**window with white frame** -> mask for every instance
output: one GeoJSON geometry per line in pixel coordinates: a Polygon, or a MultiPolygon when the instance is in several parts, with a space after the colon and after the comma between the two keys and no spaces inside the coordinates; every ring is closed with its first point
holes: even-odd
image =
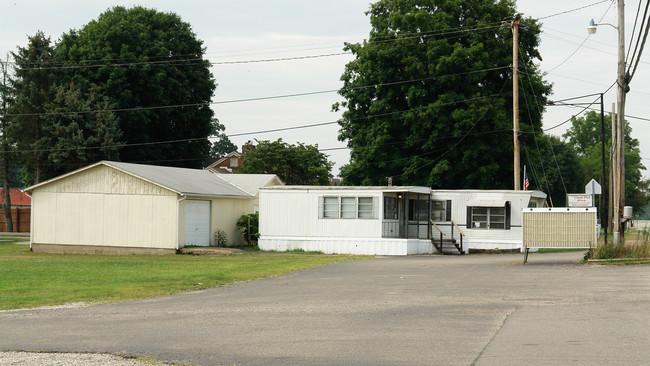
{"type": "Polygon", "coordinates": [[[358,208],[357,212],[358,214],[358,218],[363,219],[372,219],[373,217],[373,198],[371,197],[358,197],[358,208]]]}
{"type": "Polygon", "coordinates": [[[471,207],[471,229],[509,229],[507,222],[506,207],[471,207]]]}
{"type": "Polygon", "coordinates": [[[323,197],[323,218],[339,218],[339,197],[323,197]]]}
{"type": "Polygon", "coordinates": [[[336,196],[327,196],[322,198],[321,217],[326,218],[357,219],[374,219],[374,201],[373,197],[364,197],[346,196],[342,197],[336,196]]]}

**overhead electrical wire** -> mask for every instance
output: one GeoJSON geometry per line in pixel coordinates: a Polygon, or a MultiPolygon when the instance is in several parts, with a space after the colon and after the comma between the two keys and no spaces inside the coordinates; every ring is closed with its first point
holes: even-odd
{"type": "Polygon", "coordinates": [[[546,16],[544,16],[537,19],[541,20],[557,16],[562,15],[573,12],[579,10],[580,10],[597,5],[606,2],[611,1],[613,0],[603,0],[598,2],[572,9],[553,14],[546,16]]]}
{"type": "Polygon", "coordinates": [[[646,1],[646,6],[644,11],[642,27],[643,27],[644,22],[646,26],[644,30],[643,39],[642,39],[638,54],[636,54],[637,47],[639,44],[639,39],[641,39],[641,34],[637,38],[637,42],[635,48],[635,50],[632,55],[632,59],[635,60],[633,68],[631,74],[630,72],[631,64],[628,68],[627,73],[629,75],[627,83],[630,83],[635,73],[643,52],[644,46],[646,42],[648,34],[650,30],[650,20],[647,19],[648,9],[650,5],[650,1],[646,1]]]}
{"type": "Polygon", "coordinates": [[[355,90],[410,83],[432,80],[445,77],[467,75],[477,73],[507,69],[510,66],[502,66],[476,70],[459,73],[440,75],[424,78],[375,84],[356,87],[326,90],[270,96],[268,96],[209,102],[170,105],[108,109],[100,109],[80,111],[50,112],[24,113],[8,113],[7,116],[36,116],[59,115],[66,115],[85,114],[99,112],[121,112],[162,109],[174,108],[195,107],[256,101],[279,99],[330,93],[335,93],[344,90],[355,90]]]}
{"type": "MultiPolygon", "coordinates": [[[[546,72],[550,72],[553,71],[561,66],[565,63],[581,49],[584,45],[588,39],[589,39],[590,35],[587,35],[587,36],[579,46],[568,56],[561,62],[557,65],[546,72]]],[[[598,22],[601,22],[603,18],[604,18],[611,8],[614,2],[612,1],[609,6],[605,12],[601,17],[598,22]]],[[[604,2],[603,0],[601,3],[604,2]]]]}

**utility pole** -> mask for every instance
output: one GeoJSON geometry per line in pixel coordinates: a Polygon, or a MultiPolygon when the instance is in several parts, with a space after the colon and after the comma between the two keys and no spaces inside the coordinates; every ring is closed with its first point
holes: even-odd
{"type": "Polygon", "coordinates": [[[601,135],[601,157],[602,175],[601,182],[603,183],[603,187],[602,192],[599,198],[600,198],[599,208],[601,216],[600,219],[601,225],[604,229],[604,244],[607,245],[608,221],[608,217],[607,212],[609,211],[603,208],[607,203],[607,178],[606,174],[605,153],[605,139],[604,116],[604,99],[603,93],[600,93],[601,135]]]}
{"type": "Polygon", "coordinates": [[[617,146],[618,142],[617,133],[616,115],[615,110],[615,103],[612,103],[611,116],[611,126],[612,144],[610,148],[610,171],[609,176],[610,184],[609,191],[610,195],[609,200],[609,212],[612,223],[612,232],[616,231],[615,229],[618,225],[618,210],[616,209],[617,205],[619,192],[618,187],[618,170],[619,166],[618,161],[618,150],[617,146]]]}
{"type": "Polygon", "coordinates": [[[520,181],[520,150],[518,137],[519,133],[519,106],[518,83],[518,54],[519,48],[518,43],[518,29],[520,24],[520,20],[514,19],[511,27],[513,34],[513,114],[514,160],[514,190],[521,190],[520,181]]]}
{"type": "Polygon", "coordinates": [[[625,103],[627,88],[627,79],[625,75],[625,44],[624,21],[624,0],[618,0],[618,59],[617,82],[618,86],[617,91],[618,114],[617,115],[617,151],[618,159],[616,162],[618,175],[615,178],[618,184],[618,198],[615,202],[615,214],[614,241],[615,245],[619,243],[622,235],[621,214],[624,206],[625,198],[625,161],[624,156],[625,150],[624,146],[625,124],[625,103]]]}

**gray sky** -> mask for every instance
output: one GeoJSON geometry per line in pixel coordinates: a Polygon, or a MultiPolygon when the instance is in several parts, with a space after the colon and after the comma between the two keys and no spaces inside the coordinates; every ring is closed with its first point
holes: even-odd
{"type": "MultiPolygon", "coordinates": [[[[277,0],[273,1],[251,0],[122,1],[84,0],[3,0],[0,4],[3,21],[0,25],[0,56],[25,44],[27,36],[41,30],[55,41],[64,31],[80,28],[110,7],[117,5],[139,5],[179,14],[183,20],[189,23],[207,48],[206,57],[215,64],[212,71],[218,85],[213,99],[215,114],[224,125],[233,142],[239,146],[247,140],[282,138],[289,143],[302,142],[318,145],[336,164],[334,173],[350,159],[343,143],[337,140],[338,124],[274,133],[250,133],[257,131],[337,121],[341,113],[331,112],[331,104],[342,99],[334,92],[305,96],[244,102],[230,102],[241,99],[333,90],[341,87],[339,79],[350,56],[342,55],[271,62],[228,64],[224,62],[299,57],[340,53],[344,42],[359,42],[366,38],[371,27],[365,13],[372,1],[360,0],[277,0]]],[[[604,91],[616,80],[616,29],[603,26],[580,47],[587,36],[586,28],[590,18],[616,24],[616,4],[608,1],[576,11],[543,19],[541,53],[544,58],[540,66],[554,86],[553,99],[561,99],[604,91]]],[[[650,103],[644,103],[650,96],[650,66],[644,56],[632,82],[625,114],[650,119],[650,103]]],[[[598,2],[594,0],[559,1],[518,0],[518,9],[526,16],[540,18],[598,2]]],[[[640,140],[643,163],[650,166],[650,131],[647,127],[648,122],[628,117],[633,129],[633,136],[640,140]]],[[[582,109],[549,106],[544,116],[544,128],[550,128],[563,122],[582,109]]],[[[628,0],[626,10],[626,34],[630,37],[638,2],[628,0]]],[[[615,88],[605,95],[605,110],[610,111],[615,98],[615,88]]],[[[558,136],[565,132],[568,123],[547,131],[558,136]]]]}

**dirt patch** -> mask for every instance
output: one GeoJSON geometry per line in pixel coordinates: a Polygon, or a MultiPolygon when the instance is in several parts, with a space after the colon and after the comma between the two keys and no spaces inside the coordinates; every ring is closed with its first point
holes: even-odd
{"type": "Polygon", "coordinates": [[[225,256],[246,253],[246,252],[240,249],[235,248],[215,247],[191,247],[187,248],[182,248],[178,250],[178,254],[191,255],[216,255],[225,256]]]}

